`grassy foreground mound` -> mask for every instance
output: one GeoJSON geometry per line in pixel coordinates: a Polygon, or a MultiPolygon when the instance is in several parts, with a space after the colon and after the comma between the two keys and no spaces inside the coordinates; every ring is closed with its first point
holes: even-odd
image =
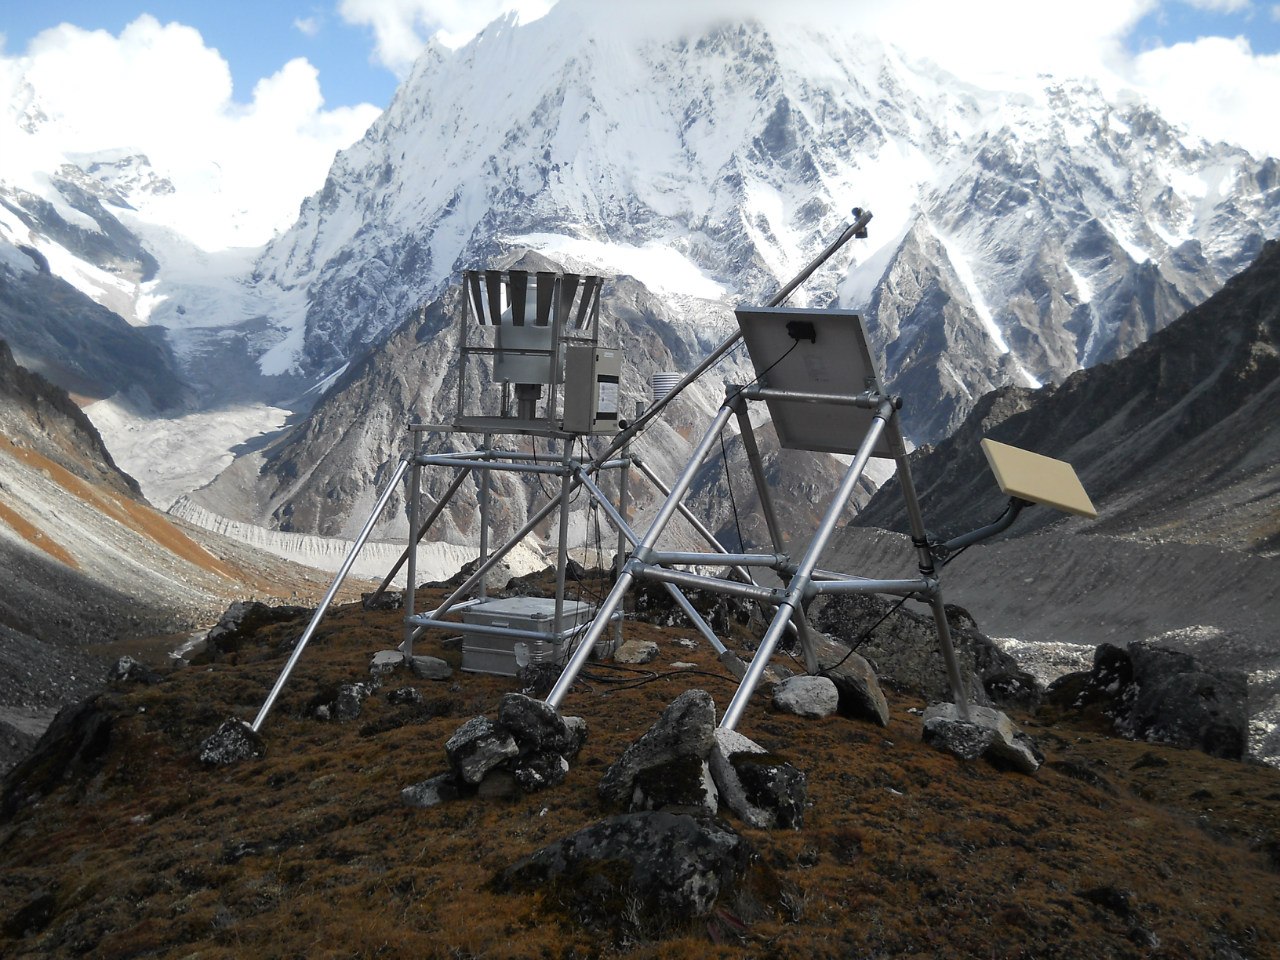
{"type": "MultiPolygon", "coordinates": [[[[5,781],[0,803],[0,955],[193,958],[294,957],[1029,957],[1276,957],[1280,933],[1280,772],[1015,715],[1048,756],[1035,778],[959,761],[920,742],[920,700],[891,693],[892,724],[886,729],[837,717],[813,721],[772,712],[762,691],[739,724],[741,731],[806,771],[811,803],[800,831],[762,832],[731,821],[781,880],[777,917],[746,926],[726,911],[693,925],[626,916],[607,930],[584,926],[547,893],[502,894],[489,886],[495,872],[606,815],[595,790],[603,772],[679,692],[701,686],[724,708],[735,686],[705,647],[678,644],[692,632],[630,622],[627,636],[659,643],[660,659],[641,669],[592,665],[563,706],[589,722],[588,740],[564,783],[544,792],[512,798],[477,797],[419,810],[401,804],[400,789],[446,769],[442,744],[463,720],[493,711],[513,681],[458,672],[441,682],[395,673],[348,723],[314,719],[307,706],[336,684],[367,679],[369,657],[399,640],[401,613],[352,606],[329,614],[265,726],[266,758],[226,768],[203,767],[198,746],[229,714],[252,719],[306,620],[265,625],[213,663],[173,669],[160,683],[119,685],[86,706],[76,736],[50,737],[5,781]],[[393,704],[386,694],[405,685],[420,690],[422,703],[393,704]]],[[[458,653],[429,638],[418,649],[458,664],[458,653]]]]}

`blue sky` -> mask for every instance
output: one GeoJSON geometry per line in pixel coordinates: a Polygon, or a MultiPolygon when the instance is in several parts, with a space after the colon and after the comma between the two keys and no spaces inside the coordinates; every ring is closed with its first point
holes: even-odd
{"type": "Polygon", "coordinates": [[[10,3],[0,14],[0,32],[6,36],[5,53],[11,56],[23,53],[29,41],[40,31],[67,22],[87,30],[104,30],[116,36],[142,13],[149,13],[162,23],[176,21],[198,29],[207,46],[217,49],[232,70],[235,101],[247,102],[257,81],[278,71],[287,61],[304,56],[318,69],[326,105],[330,107],[370,103],[384,108],[398,83],[392,70],[375,60],[373,36],[368,26],[346,23],[333,4],[251,0],[63,0],[54,2],[10,3]]]}
{"type": "MultiPolygon", "coordinates": [[[[208,47],[216,48],[231,68],[236,102],[249,102],[255,82],[272,74],[293,58],[304,57],[317,68],[326,107],[337,107],[368,103],[383,108],[389,101],[405,63],[380,54],[379,37],[370,21],[378,0],[348,3],[345,17],[340,4],[273,0],[47,0],[41,3],[7,3],[0,15],[0,33],[6,37],[5,55],[21,55],[32,38],[42,30],[66,22],[87,30],[105,30],[115,35],[144,12],[164,23],[175,21],[198,29],[208,47]]],[[[1280,2],[1248,2],[1244,0],[1198,0],[1194,2],[1162,2],[1138,21],[1123,39],[1126,48],[1134,53],[1208,36],[1247,37],[1255,54],[1280,54],[1280,2]]],[[[382,32],[398,29],[413,36],[404,38],[411,46],[419,44],[434,26],[446,30],[454,44],[503,6],[502,1],[388,0],[382,5],[397,12],[399,22],[385,25],[382,32]],[[471,17],[459,12],[459,7],[470,8],[471,17]]]]}

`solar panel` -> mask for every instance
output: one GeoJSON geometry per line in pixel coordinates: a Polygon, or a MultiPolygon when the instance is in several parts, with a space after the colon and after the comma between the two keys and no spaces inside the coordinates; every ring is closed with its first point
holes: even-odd
{"type": "MultiPolygon", "coordinates": [[[[853,397],[880,387],[861,317],[853,311],[786,308],[741,308],[735,312],[760,385],[771,389],[853,397]],[[789,331],[796,323],[807,336],[811,324],[813,339],[796,339],[789,331]]],[[[842,404],[771,398],[766,403],[782,447],[790,449],[854,455],[866,436],[876,411],[842,404]]],[[[872,452],[874,456],[893,459],[887,430],[872,452]]]]}

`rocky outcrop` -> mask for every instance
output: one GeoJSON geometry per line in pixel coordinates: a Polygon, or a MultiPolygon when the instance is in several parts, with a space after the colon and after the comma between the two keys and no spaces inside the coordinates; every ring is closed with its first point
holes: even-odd
{"type": "MultiPolygon", "coordinates": [[[[877,596],[838,596],[814,605],[809,618],[814,625],[867,659],[882,685],[937,701],[953,699],[932,616],[926,616],[877,596]]],[[[970,698],[980,703],[1012,703],[1022,706],[1035,705],[1038,687],[1034,679],[977,628],[976,623],[966,610],[949,604],[947,612],[953,643],[970,698]]],[[[842,653],[835,649],[821,658],[824,670],[837,660],[842,653]]]]}
{"type": "Polygon", "coordinates": [[[747,840],[721,821],[659,811],[615,815],[555,842],[501,871],[490,884],[499,891],[536,891],[545,895],[547,904],[558,904],[575,923],[647,939],[680,931],[719,908],[747,923],[778,910],[780,885],[747,840]]]}
{"type": "Polygon", "coordinates": [[[715,706],[710,696],[703,690],[688,690],[675,699],[648,731],[628,747],[606,772],[597,790],[606,803],[631,809],[700,808],[714,814],[718,797],[706,762],[713,744],[716,724],[715,706]]]}
{"type": "Polygon", "coordinates": [[[745,823],[756,828],[771,829],[776,827],[798,829],[802,826],[807,796],[807,779],[804,773],[743,735],[731,730],[716,729],[715,742],[709,758],[711,770],[723,804],[745,823]]]}
{"type": "Polygon", "coordinates": [[[1098,648],[1091,671],[1066,675],[1050,686],[1045,699],[1053,710],[1105,723],[1122,736],[1191,748],[1229,759],[1243,759],[1250,750],[1248,675],[1225,664],[1208,661],[1181,648],[1194,638],[1188,634],[1218,633],[1202,626],[1132,643],[1125,648],[1104,644],[1098,648]]]}
{"type": "Polygon", "coordinates": [[[507,796],[517,791],[532,792],[558,785],[569,772],[569,760],[577,754],[586,740],[587,732],[585,721],[578,717],[564,716],[545,702],[519,693],[508,693],[501,699],[496,722],[485,716],[473,717],[456,730],[444,746],[451,770],[401,790],[402,801],[411,806],[430,806],[452,799],[473,794],[507,796]]]}
{"type": "Polygon", "coordinates": [[[121,707],[121,700],[115,694],[99,694],[60,711],[38,742],[30,755],[11,770],[0,783],[0,821],[7,821],[20,809],[41,799],[65,783],[74,784],[77,794],[82,793],[102,767],[111,744],[121,707]]]}
{"type": "Polygon", "coordinates": [[[206,634],[206,656],[214,660],[235,652],[261,629],[269,625],[297,620],[311,613],[308,608],[294,605],[271,605],[257,601],[235,601],[228,606],[215,625],[206,634]]]}

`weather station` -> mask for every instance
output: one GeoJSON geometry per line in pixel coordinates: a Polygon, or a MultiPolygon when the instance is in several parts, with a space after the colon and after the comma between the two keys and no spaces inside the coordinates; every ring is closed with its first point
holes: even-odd
{"type": "Polygon", "coordinates": [[[458,384],[454,418],[449,423],[411,423],[412,449],[400,462],[366,526],[252,726],[258,729],[393,490],[408,476],[410,541],[377,593],[385,591],[403,566],[407,566],[404,633],[398,652],[409,662],[416,641],[429,631],[460,630],[446,615],[462,616],[463,670],[512,676],[528,665],[544,665],[555,679],[544,702],[558,711],[589,658],[609,655],[621,636],[624,597],[638,580],[653,581],[666,590],[739,682],[718,723],[721,730],[734,731],[784,635],[797,642],[808,674],[825,676],[834,666],[823,662],[805,611],[820,596],[875,593],[929,605],[952,701],[944,705],[960,723],[996,723],[966,688],[945,613],[940,570],[961,549],[1006,530],[1026,506],[1038,503],[1086,517],[1096,513],[1070,465],[988,440],[982,446],[1009,507],[997,521],[946,542],[929,536],[915,488],[899,417],[904,401],[882,385],[861,316],[845,309],[789,309],[781,304],[833,253],[854,237],[864,237],[871,213],[855,208],[851,224],[765,306],[737,309],[737,329],[687,374],[654,376],[652,401],[629,422],[623,419],[622,351],[601,342],[599,276],[512,270],[465,270],[458,324],[458,384]],[[823,569],[819,562],[871,459],[892,461],[904,501],[918,577],[894,577],[823,569]],[[730,420],[737,424],[769,537],[768,549],[729,551],[683,500],[730,420]],[[755,376],[744,384],[726,383],[723,402],[674,483],[668,485],[631,452],[630,444],[679,394],[744,344],[755,376]],[[850,460],[813,531],[795,531],[791,543],[806,544],[800,556],[790,556],[749,412],[762,403],[782,449],[841,455],[850,460]],[[474,571],[433,611],[416,610],[416,547],[469,477],[476,483],[480,518],[479,555],[474,571]],[[582,489],[619,534],[613,587],[597,604],[565,598],[571,498],[582,489]],[[555,596],[490,598],[485,584],[488,572],[559,509],[555,596]],[[503,543],[491,550],[492,472],[557,476],[560,488],[503,543]],[[702,590],[750,600],[767,612],[768,627],[746,659],[728,649],[687,598],[686,590],[702,590]],[[663,497],[646,531],[634,529],[627,516],[628,478],[633,466],[663,497]],[[707,542],[705,551],[664,551],[658,543],[678,514],[707,542]],[[455,478],[424,518],[421,506],[423,469],[452,469],[455,478]],[[481,437],[479,447],[459,452],[425,452],[423,440],[427,435],[481,437]],[[495,437],[530,437],[529,449],[498,446],[495,437]],[[604,470],[618,475],[613,497],[600,486],[604,470]],[[604,451],[588,459],[586,438],[604,439],[604,451]],[[536,453],[537,438],[560,446],[555,456],[536,453]]]}

